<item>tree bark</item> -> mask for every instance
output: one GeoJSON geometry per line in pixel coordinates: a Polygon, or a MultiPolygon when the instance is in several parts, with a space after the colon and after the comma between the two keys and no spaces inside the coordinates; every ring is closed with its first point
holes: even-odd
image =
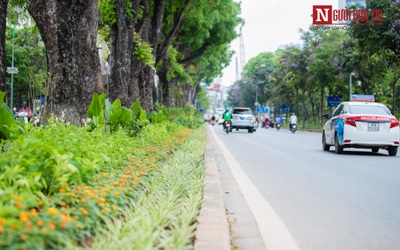
{"type": "MultiPolygon", "coordinates": [[[[138,95],[137,86],[137,82],[133,80],[136,76],[133,58],[134,46],[133,34],[135,26],[136,17],[131,18],[127,12],[125,0],[116,0],[115,4],[117,16],[117,22],[111,29],[111,77],[109,93],[110,98],[112,101],[118,98],[124,107],[133,104],[134,100],[131,100],[138,95]]],[[[133,2],[131,11],[136,14],[137,12],[140,0],[138,0],[133,2]]]]}
{"type": "Polygon", "coordinates": [[[0,91],[2,92],[6,92],[7,87],[6,86],[6,52],[5,48],[6,30],[6,18],[7,14],[8,0],[0,0],[0,91]]]}
{"type": "Polygon", "coordinates": [[[159,96],[160,104],[161,102],[164,106],[168,107],[170,106],[169,93],[169,85],[168,81],[167,76],[169,65],[169,60],[164,58],[162,61],[161,66],[161,67],[157,72],[157,73],[159,77],[159,96]]]}
{"type": "Polygon", "coordinates": [[[78,0],[74,1],[62,0],[31,0],[29,6],[28,11],[34,19],[41,34],[46,47],[48,68],[51,72],[47,88],[46,102],[43,111],[45,116],[52,114],[59,118],[76,125],[82,125],[82,119],[86,118],[86,112],[90,104],[92,96],[95,91],[102,92],[100,62],[96,44],[99,18],[98,3],[96,0],[78,0]]]}

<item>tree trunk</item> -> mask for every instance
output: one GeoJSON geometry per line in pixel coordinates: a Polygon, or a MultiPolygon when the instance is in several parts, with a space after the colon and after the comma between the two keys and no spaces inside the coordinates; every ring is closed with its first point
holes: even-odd
{"type": "Polygon", "coordinates": [[[159,91],[159,99],[162,104],[167,107],[170,107],[169,92],[169,83],[167,79],[167,75],[169,66],[169,60],[165,58],[162,61],[161,68],[157,72],[159,79],[159,87],[158,85],[159,91]]]}
{"type": "Polygon", "coordinates": [[[5,48],[6,30],[6,19],[8,3],[8,0],[0,0],[0,10],[0,91],[2,92],[6,92],[7,87],[6,86],[6,52],[5,48]]]}
{"type": "Polygon", "coordinates": [[[46,102],[43,111],[45,116],[52,114],[59,118],[76,125],[82,125],[82,119],[86,118],[86,112],[90,104],[92,96],[95,91],[102,92],[100,61],[96,45],[99,17],[98,5],[96,0],[78,0],[74,1],[58,0],[31,0],[29,6],[28,11],[34,19],[41,34],[46,47],[48,68],[51,74],[47,88],[46,102]]]}
{"type": "MultiPolygon", "coordinates": [[[[135,19],[129,16],[126,10],[126,5],[125,0],[116,0],[115,4],[117,16],[117,20],[116,24],[112,26],[110,35],[111,41],[111,79],[110,83],[109,96],[112,102],[113,101],[118,98],[121,102],[123,106],[128,106],[131,102],[130,97],[132,89],[133,68],[132,57],[134,49],[133,33],[134,29],[135,19]]],[[[138,2],[136,1],[132,8],[133,13],[137,13],[138,2]]]]}

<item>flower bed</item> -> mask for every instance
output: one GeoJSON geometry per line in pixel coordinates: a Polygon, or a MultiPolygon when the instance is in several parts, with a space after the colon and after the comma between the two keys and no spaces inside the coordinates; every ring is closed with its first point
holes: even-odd
{"type": "Polygon", "coordinates": [[[122,130],[114,134],[104,134],[100,132],[88,132],[83,128],[78,128],[61,124],[54,127],[34,128],[29,133],[15,141],[2,143],[3,152],[0,156],[0,183],[1,187],[0,210],[0,249],[59,249],[74,242],[78,245],[89,245],[96,231],[104,227],[104,222],[127,218],[127,211],[135,210],[135,205],[148,191],[148,187],[160,172],[160,167],[167,162],[172,153],[184,144],[193,130],[167,122],[160,124],[146,126],[141,137],[135,138],[127,137],[122,130]]]}

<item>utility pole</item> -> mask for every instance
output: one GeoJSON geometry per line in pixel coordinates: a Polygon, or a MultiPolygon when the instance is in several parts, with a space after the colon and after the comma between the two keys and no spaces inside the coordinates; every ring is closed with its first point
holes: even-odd
{"type": "Polygon", "coordinates": [[[11,110],[13,107],[13,81],[14,77],[13,76],[18,73],[18,68],[14,68],[14,31],[15,27],[13,27],[12,32],[12,65],[11,67],[7,67],[7,73],[11,74],[11,88],[10,105],[11,110]]]}
{"type": "Polygon", "coordinates": [[[240,72],[241,72],[245,64],[245,59],[244,42],[242,28],[244,26],[241,26],[240,29],[240,72]]]}
{"type": "Polygon", "coordinates": [[[235,64],[236,68],[235,66],[236,71],[235,69],[236,73],[235,71],[236,75],[236,80],[235,78],[236,82],[239,81],[240,77],[239,76],[239,70],[238,59],[236,56],[236,66],[235,64]]]}

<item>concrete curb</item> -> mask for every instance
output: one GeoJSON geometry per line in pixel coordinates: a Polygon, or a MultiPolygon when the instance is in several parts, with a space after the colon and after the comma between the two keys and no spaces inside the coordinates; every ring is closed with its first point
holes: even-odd
{"type": "Polygon", "coordinates": [[[231,249],[229,228],[227,220],[225,205],[220,178],[212,146],[209,135],[207,137],[207,143],[205,155],[205,163],[206,171],[204,191],[204,198],[198,219],[198,225],[195,234],[195,241],[194,248],[197,250],[229,250],[231,249]]]}

